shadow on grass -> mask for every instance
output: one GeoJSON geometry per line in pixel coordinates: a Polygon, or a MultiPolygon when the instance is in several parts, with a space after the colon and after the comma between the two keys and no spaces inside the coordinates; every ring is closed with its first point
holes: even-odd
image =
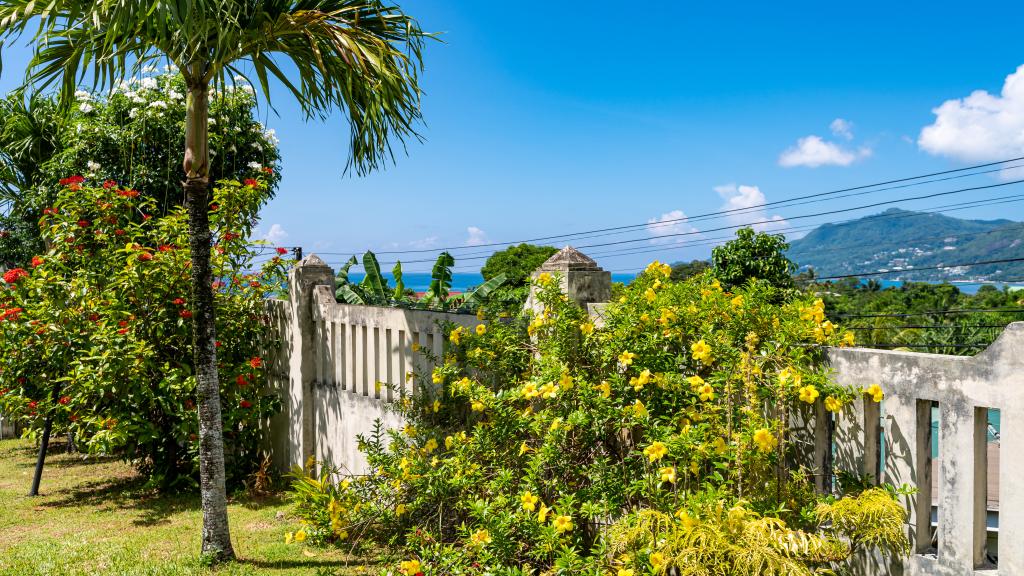
{"type": "Polygon", "coordinates": [[[380,560],[374,559],[320,559],[313,557],[308,557],[291,560],[266,560],[247,558],[240,558],[236,562],[240,564],[266,570],[285,570],[307,568],[351,568],[357,566],[365,566],[372,569],[382,564],[380,560]]]}

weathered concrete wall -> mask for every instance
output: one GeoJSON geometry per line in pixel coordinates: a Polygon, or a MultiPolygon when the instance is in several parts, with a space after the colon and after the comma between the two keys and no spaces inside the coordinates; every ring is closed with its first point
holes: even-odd
{"type": "MultiPolygon", "coordinates": [[[[977,568],[985,568],[987,464],[987,409],[999,409],[1001,417],[999,519],[999,574],[1024,574],[1024,461],[1015,459],[1024,454],[1024,323],[1014,323],[987,349],[975,357],[956,357],[928,354],[867,349],[833,349],[828,352],[836,383],[858,387],[880,384],[887,395],[881,405],[863,402],[836,422],[836,468],[875,476],[879,467],[879,437],[884,445],[885,462],[880,481],[916,487],[917,493],[902,499],[910,513],[908,532],[915,551],[905,564],[906,574],[951,575],[974,574],[977,568]],[[932,477],[931,446],[931,412],[934,401],[938,404],[939,415],[937,484],[938,526],[935,542],[931,532],[932,477]],[[878,427],[880,411],[884,415],[878,427]]],[[[877,575],[900,569],[888,559],[878,559],[877,575]]]]}

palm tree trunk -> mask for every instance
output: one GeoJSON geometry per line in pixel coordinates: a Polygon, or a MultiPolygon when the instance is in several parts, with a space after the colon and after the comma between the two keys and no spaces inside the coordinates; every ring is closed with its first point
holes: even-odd
{"type": "Polygon", "coordinates": [[[209,89],[205,82],[194,82],[189,89],[186,117],[186,139],[184,167],[186,179],[184,183],[185,199],[189,220],[193,325],[193,361],[197,385],[199,420],[201,505],[203,511],[202,554],[217,560],[231,560],[234,556],[230,536],[227,511],[223,436],[215,341],[215,312],[210,258],[212,237],[209,221],[208,142],[207,122],[209,89]]]}

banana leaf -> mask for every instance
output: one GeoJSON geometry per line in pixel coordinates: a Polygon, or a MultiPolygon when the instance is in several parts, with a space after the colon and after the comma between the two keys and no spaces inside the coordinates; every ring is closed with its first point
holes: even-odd
{"type": "Polygon", "coordinates": [[[381,275],[379,263],[375,255],[372,251],[367,251],[363,257],[363,265],[365,273],[365,277],[361,284],[367,297],[376,304],[383,304],[388,301],[387,284],[386,280],[381,275]]]}
{"type": "Polygon", "coordinates": [[[394,301],[403,301],[405,298],[405,288],[403,280],[403,275],[401,262],[398,260],[392,270],[393,275],[396,281],[396,285],[393,297],[394,301]]]}
{"type": "Polygon", "coordinates": [[[500,273],[465,295],[462,301],[462,306],[473,306],[481,304],[493,291],[503,285],[506,281],[506,274],[500,273]]]}
{"type": "Polygon", "coordinates": [[[355,289],[358,288],[350,284],[341,284],[336,291],[336,298],[341,300],[349,304],[362,305],[367,305],[366,299],[355,289]]]}
{"type": "Polygon", "coordinates": [[[449,297],[452,280],[452,275],[451,268],[455,263],[454,257],[446,251],[439,255],[432,269],[432,280],[426,295],[429,300],[436,300],[443,305],[448,301],[449,297]]]}
{"type": "Polygon", "coordinates": [[[349,283],[348,276],[350,268],[358,263],[356,256],[353,255],[339,270],[336,275],[337,284],[340,285],[349,283]]]}

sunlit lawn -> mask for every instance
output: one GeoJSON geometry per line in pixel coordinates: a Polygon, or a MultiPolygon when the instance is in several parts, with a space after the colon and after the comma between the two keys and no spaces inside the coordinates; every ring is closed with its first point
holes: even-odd
{"type": "Polygon", "coordinates": [[[334,550],[304,551],[296,545],[285,545],[282,535],[297,525],[281,495],[257,499],[241,496],[231,499],[229,510],[233,541],[239,561],[212,570],[199,562],[199,537],[202,517],[197,494],[162,496],[142,489],[142,480],[122,461],[103,459],[84,459],[81,455],[65,454],[63,442],[50,449],[39,498],[27,498],[35,460],[33,443],[22,440],[0,440],[0,574],[13,576],[122,574],[157,575],[351,575],[364,573],[366,561],[334,550]]]}

